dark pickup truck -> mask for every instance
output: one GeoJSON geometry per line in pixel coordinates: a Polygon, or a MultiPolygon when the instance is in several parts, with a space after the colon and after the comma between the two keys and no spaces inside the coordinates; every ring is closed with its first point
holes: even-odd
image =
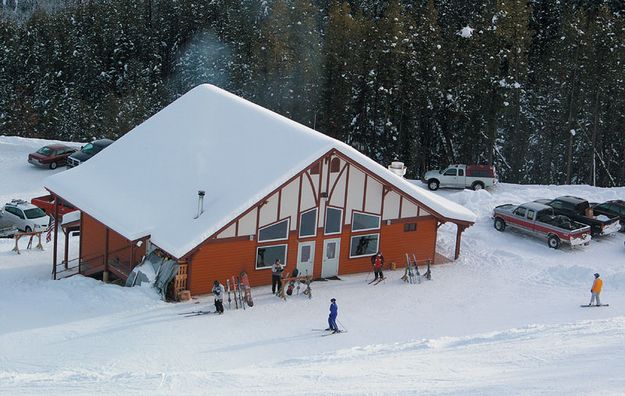
{"type": "Polygon", "coordinates": [[[604,215],[594,216],[592,209],[588,201],[578,197],[570,196],[562,196],[552,200],[546,199],[535,200],[535,202],[551,206],[554,210],[555,214],[568,216],[570,219],[590,226],[592,237],[611,234],[620,231],[619,217],[609,217],[604,215]]]}

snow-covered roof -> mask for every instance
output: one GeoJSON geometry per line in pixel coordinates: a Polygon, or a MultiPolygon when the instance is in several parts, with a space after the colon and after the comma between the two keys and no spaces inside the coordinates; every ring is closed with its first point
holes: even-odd
{"type": "Polygon", "coordinates": [[[447,219],[474,223],[476,215],[460,205],[415,186],[349,146],[214,86],[201,84],[126,134],[100,153],[79,166],[45,179],[45,187],[132,241],[150,235],[152,242],[174,256],[182,257],[239,215],[332,149],[337,150],[447,219]],[[204,202],[205,212],[196,220],[198,190],[206,191],[204,202]]]}

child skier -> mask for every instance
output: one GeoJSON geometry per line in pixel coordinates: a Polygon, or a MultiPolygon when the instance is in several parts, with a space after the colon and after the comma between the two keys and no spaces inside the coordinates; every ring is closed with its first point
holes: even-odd
{"type": "Polygon", "coordinates": [[[224,286],[220,284],[218,280],[215,280],[213,284],[212,292],[214,296],[214,300],[216,311],[219,314],[223,314],[224,310],[223,304],[224,286]]]}
{"type": "Polygon", "coordinates": [[[340,331],[336,323],[336,321],[338,314],[338,307],[336,303],[336,299],[332,297],[331,302],[329,309],[329,316],[328,320],[329,328],[325,330],[332,330],[333,333],[337,333],[340,332],[340,331]]]}
{"type": "Polygon", "coordinates": [[[371,257],[371,262],[373,266],[374,272],[375,278],[374,276],[374,281],[380,279],[384,279],[382,271],[382,269],[384,262],[384,258],[380,251],[375,255],[371,257]]]}
{"type": "Polygon", "coordinates": [[[596,305],[599,306],[601,305],[600,300],[600,295],[602,287],[602,279],[600,279],[600,275],[597,273],[594,274],[595,279],[592,286],[591,291],[591,299],[589,305],[593,305],[593,303],[596,299],[596,305]]]}

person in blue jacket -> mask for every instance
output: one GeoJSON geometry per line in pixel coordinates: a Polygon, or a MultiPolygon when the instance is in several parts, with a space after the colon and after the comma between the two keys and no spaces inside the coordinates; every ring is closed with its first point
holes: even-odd
{"type": "Polygon", "coordinates": [[[336,299],[332,297],[330,306],[329,308],[329,312],[330,311],[328,320],[329,328],[326,330],[332,330],[333,333],[341,332],[340,331],[336,323],[336,321],[338,314],[338,307],[336,303],[336,299]]]}

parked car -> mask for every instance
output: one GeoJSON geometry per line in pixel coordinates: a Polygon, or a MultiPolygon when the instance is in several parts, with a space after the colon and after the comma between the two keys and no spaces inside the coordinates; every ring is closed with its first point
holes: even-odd
{"type": "Polygon", "coordinates": [[[563,242],[573,246],[571,247],[589,243],[591,239],[591,227],[587,225],[574,221],[563,215],[556,215],[553,208],[549,206],[535,202],[531,202],[520,205],[507,204],[498,206],[494,209],[493,217],[495,230],[502,232],[508,227],[514,228],[535,236],[546,238],[549,248],[558,249],[563,242]]]}
{"type": "MultiPolygon", "coordinates": [[[[44,196],[36,197],[31,199],[31,203],[36,206],[44,210],[49,216],[53,217],[55,209],[54,208],[54,196],[50,194],[44,196]]],[[[66,214],[77,210],[78,209],[68,203],[64,203],[58,205],[58,213],[61,217],[66,214]]]]}
{"type": "Polygon", "coordinates": [[[55,169],[59,166],[65,165],[68,157],[77,151],[77,148],[67,146],[60,144],[56,144],[54,145],[48,145],[41,148],[35,152],[28,155],[28,162],[36,166],[47,167],[51,169],[55,169]]]}
{"type": "Polygon", "coordinates": [[[109,139],[102,139],[100,140],[96,140],[83,146],[80,150],[69,156],[67,160],[67,168],[71,168],[77,166],[86,161],[113,143],[113,141],[109,139]]]}
{"type": "Polygon", "coordinates": [[[552,207],[556,214],[568,216],[573,220],[589,225],[591,229],[592,236],[608,235],[620,231],[620,226],[618,217],[610,217],[603,215],[595,216],[588,201],[578,197],[570,196],[562,196],[552,200],[546,199],[535,200],[535,202],[544,204],[552,207]]]}
{"type": "Polygon", "coordinates": [[[497,177],[495,167],[491,165],[452,165],[442,170],[433,170],[426,172],[422,180],[426,184],[430,190],[436,190],[440,187],[459,188],[470,188],[474,190],[479,190],[485,188],[494,186],[497,182],[497,177]]]}
{"type": "Polygon", "coordinates": [[[4,215],[4,212],[2,208],[0,208],[0,238],[5,237],[13,237],[17,231],[17,229],[14,224],[10,221],[8,221],[4,215]]]}
{"type": "Polygon", "coordinates": [[[19,230],[24,232],[41,231],[46,230],[50,222],[50,218],[42,209],[22,200],[13,200],[10,202],[5,204],[2,218],[4,223],[14,225],[19,230]]]}
{"type": "Polygon", "coordinates": [[[620,221],[621,228],[620,232],[625,232],[625,201],[621,200],[611,200],[603,203],[596,204],[591,204],[594,214],[604,215],[608,217],[618,217],[620,221]]]}

